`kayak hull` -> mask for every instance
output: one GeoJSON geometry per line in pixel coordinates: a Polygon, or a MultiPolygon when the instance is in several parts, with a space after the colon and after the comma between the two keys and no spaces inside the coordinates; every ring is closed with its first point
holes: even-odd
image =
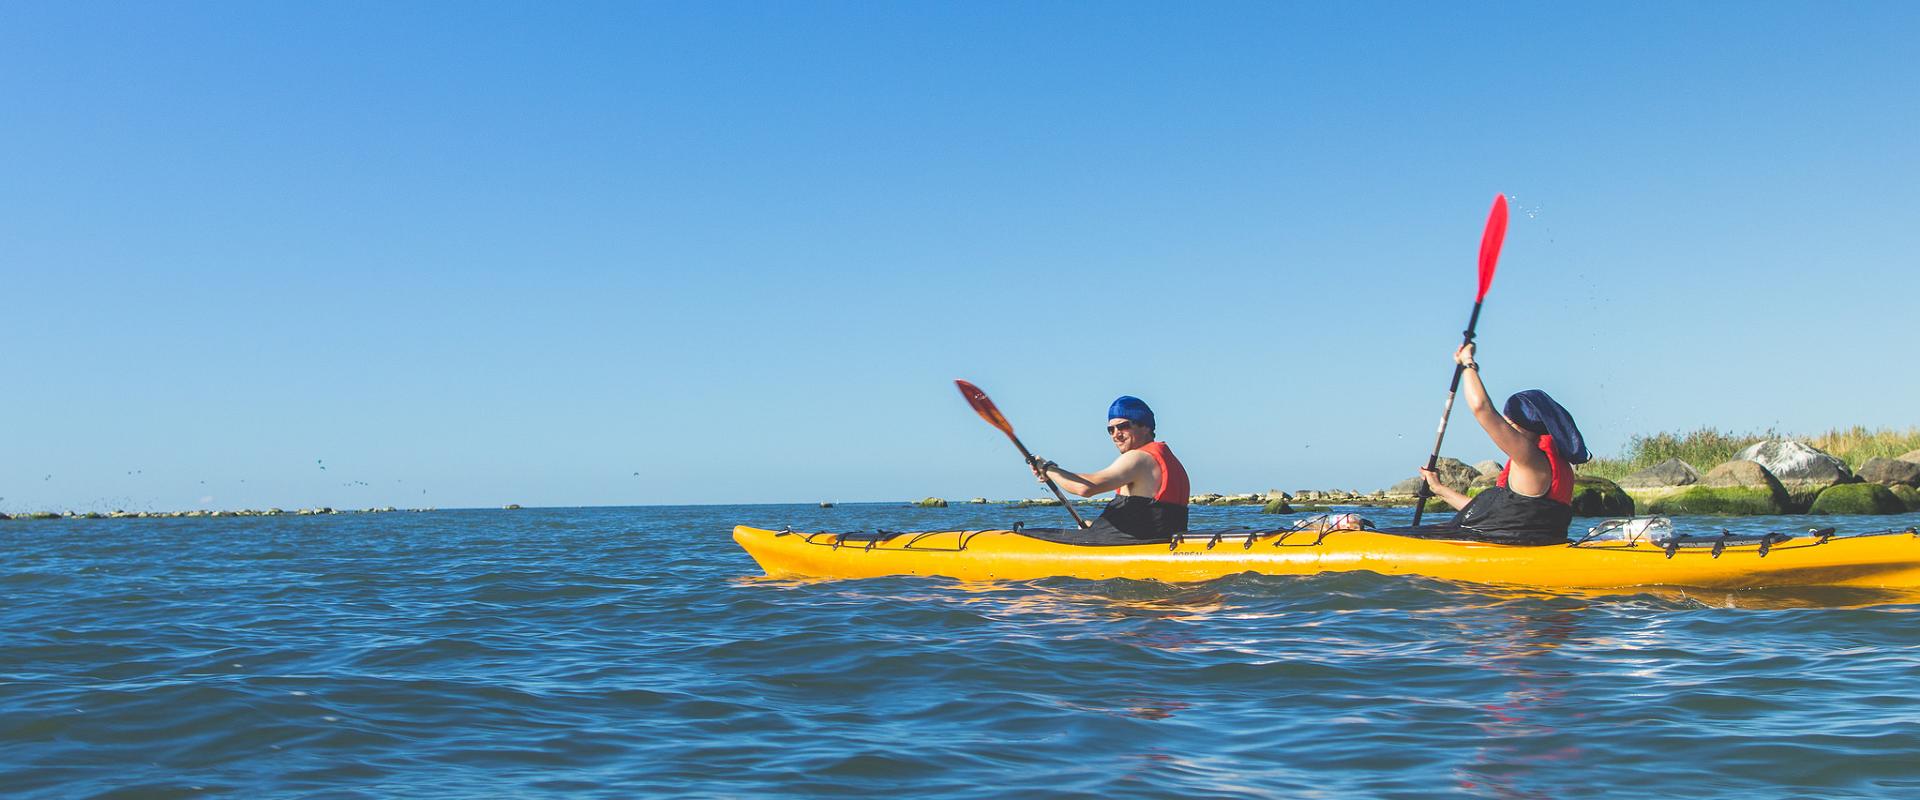
{"type": "Polygon", "coordinates": [[[733,537],[771,578],[853,579],[892,576],[935,576],[963,580],[1027,580],[1051,577],[1154,580],[1171,582],[1202,581],[1248,572],[1271,575],[1309,575],[1330,572],[1367,571],[1388,575],[1414,575],[1450,581],[1543,588],[1608,589],[1661,586],[1736,589],[1813,586],[1920,588],[1920,537],[1903,533],[1822,540],[1805,537],[1767,546],[1685,547],[1670,554],[1659,546],[1517,546],[1408,537],[1369,531],[1304,532],[1233,535],[1216,540],[1200,533],[1168,543],[1085,545],[1054,542],[1006,530],[902,533],[879,542],[844,534],[773,531],[739,525],[733,537]]]}

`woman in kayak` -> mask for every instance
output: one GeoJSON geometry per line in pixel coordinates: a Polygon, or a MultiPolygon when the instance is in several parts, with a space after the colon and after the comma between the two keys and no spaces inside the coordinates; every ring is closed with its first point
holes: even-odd
{"type": "Polygon", "coordinates": [[[1064,470],[1054,463],[1034,455],[1032,467],[1037,478],[1051,476],[1063,490],[1085,497],[1116,490],[1117,496],[1088,530],[1092,534],[1117,533],[1133,539],[1161,539],[1188,529],[1189,482],[1185,469],[1166,444],[1156,440],[1154,412],[1140,399],[1124,395],[1113,402],[1108,411],[1107,431],[1121,455],[1107,468],[1084,476],[1064,470]]]}
{"type": "Polygon", "coordinates": [[[1464,369],[1462,382],[1469,409],[1493,442],[1509,459],[1496,484],[1472,498],[1441,483],[1436,473],[1423,467],[1420,472],[1433,493],[1460,511],[1448,526],[1481,541],[1527,545],[1565,544],[1567,531],[1573,515],[1571,506],[1575,477],[1572,466],[1591,459],[1571,414],[1544,392],[1536,389],[1518,392],[1507,399],[1503,414],[1494,410],[1480,376],[1473,343],[1458,348],[1453,359],[1464,369]]]}

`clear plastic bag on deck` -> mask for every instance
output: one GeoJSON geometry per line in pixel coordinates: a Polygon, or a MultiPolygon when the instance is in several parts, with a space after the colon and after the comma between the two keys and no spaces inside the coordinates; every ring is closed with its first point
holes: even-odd
{"type": "Polygon", "coordinates": [[[1292,530],[1319,532],[1349,530],[1376,530],[1374,522],[1356,513],[1334,513],[1332,514],[1321,514],[1299,520],[1292,524],[1292,530]]]}
{"type": "Polygon", "coordinates": [[[1586,535],[1578,539],[1579,543],[1602,542],[1617,542],[1631,545],[1643,543],[1654,545],[1665,545],[1674,535],[1672,520],[1665,517],[1632,518],[1604,520],[1590,529],[1586,535]]]}

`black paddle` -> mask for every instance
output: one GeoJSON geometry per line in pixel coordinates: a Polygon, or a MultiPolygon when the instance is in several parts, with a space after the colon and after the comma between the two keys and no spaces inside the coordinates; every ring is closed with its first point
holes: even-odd
{"type": "MultiPolygon", "coordinates": [[[[964,398],[983,419],[1006,434],[1027,461],[1031,463],[1032,455],[1016,436],[1011,425],[984,392],[968,381],[955,379],[956,384],[964,398]]],[[[1088,525],[1062,491],[1046,473],[1042,472],[1041,477],[1047,486],[1063,504],[1075,521],[1078,528],[1085,529],[1088,525]]]]}
{"type": "MultiPolygon", "coordinates": [[[[1479,257],[1478,274],[1478,289],[1469,322],[1464,332],[1463,346],[1472,343],[1483,302],[1494,276],[1508,221],[1507,203],[1504,195],[1496,195],[1483,235],[1479,257]]],[[[1437,431],[1433,451],[1427,463],[1427,470],[1435,470],[1451,412],[1464,370],[1464,365],[1456,364],[1437,431]]],[[[1435,495],[1423,479],[1417,491],[1413,525],[1419,526],[1427,500],[1435,495]]]]}

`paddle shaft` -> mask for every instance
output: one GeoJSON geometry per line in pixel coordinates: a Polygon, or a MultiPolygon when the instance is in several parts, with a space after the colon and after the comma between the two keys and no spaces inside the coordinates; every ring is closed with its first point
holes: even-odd
{"type": "MultiPolygon", "coordinates": [[[[956,379],[955,383],[963,397],[981,418],[1006,435],[1019,451],[1027,464],[1032,465],[1035,459],[1015,433],[1012,426],[984,392],[968,381],[956,379]]],[[[1089,527],[1089,523],[1084,520],[1064,493],[1045,471],[1040,471],[1040,478],[1060,501],[1081,529],[1089,527]]]]}
{"type": "MultiPolygon", "coordinates": [[[[1426,466],[1426,470],[1436,470],[1438,457],[1465,367],[1457,362],[1437,429],[1435,443],[1426,466]]],[[[1416,505],[1412,525],[1418,526],[1424,513],[1426,501],[1435,494],[1423,478],[1416,494],[1416,505]]],[[[1463,346],[1473,343],[1478,318],[1483,302],[1477,301],[1473,308],[1468,326],[1463,334],[1463,346]]]]}
{"type": "MultiPolygon", "coordinates": [[[[1090,526],[1078,512],[1073,504],[1048,474],[1043,470],[1040,475],[1044,483],[1061,502],[1080,528],[1084,529],[1090,526]]],[[[1008,431],[1009,437],[1029,464],[1033,462],[1033,457],[1013,432],[1008,431]]]]}

